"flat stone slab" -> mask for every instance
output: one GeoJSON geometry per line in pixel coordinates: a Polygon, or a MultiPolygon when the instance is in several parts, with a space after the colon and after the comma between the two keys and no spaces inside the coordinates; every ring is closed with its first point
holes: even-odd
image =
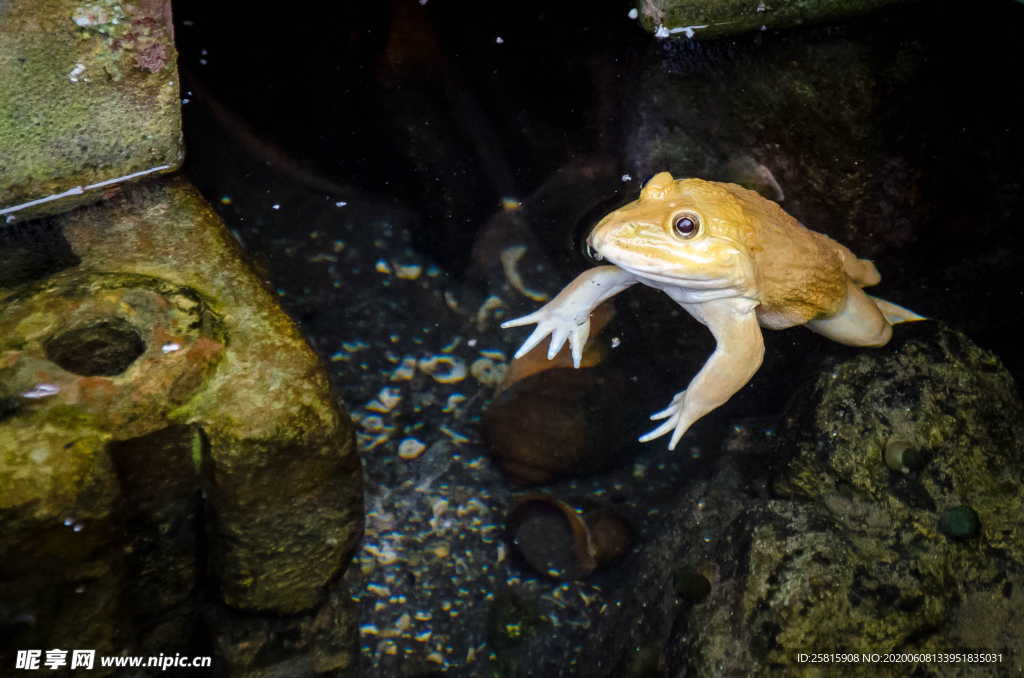
{"type": "Polygon", "coordinates": [[[179,89],[169,0],[48,0],[0,0],[0,147],[0,223],[58,213],[108,196],[123,182],[176,169],[183,159],[179,89]]]}
{"type": "Polygon", "coordinates": [[[902,0],[645,0],[638,11],[641,25],[659,38],[674,36],[699,39],[720,37],[754,31],[783,28],[834,21],[865,13],[902,0]]]}

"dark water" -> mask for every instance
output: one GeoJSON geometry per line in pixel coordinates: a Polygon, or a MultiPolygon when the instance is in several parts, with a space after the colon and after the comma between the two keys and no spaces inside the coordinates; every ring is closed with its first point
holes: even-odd
{"type": "MultiPolygon", "coordinates": [[[[738,157],[767,169],[786,195],[782,205],[812,228],[830,233],[877,262],[885,280],[884,296],[954,326],[997,354],[1020,382],[1024,366],[1016,334],[1024,298],[1021,216],[1024,212],[1024,97],[1023,5],[1008,1],[963,7],[947,3],[913,3],[838,26],[775,31],[703,43],[653,40],[615,3],[430,3],[336,3],[311,10],[242,11],[225,3],[177,2],[175,7],[183,86],[188,175],[219,211],[329,366],[339,392],[360,426],[369,507],[367,544],[349,573],[364,610],[362,658],[369,675],[412,675],[405,657],[480,676],[492,652],[485,629],[488,606],[503,588],[525,586],[563,616],[560,644],[585,643],[586,620],[624,593],[615,574],[577,587],[547,584],[504,556],[497,533],[511,493],[507,482],[488,462],[478,426],[494,390],[476,377],[395,385],[390,378],[403,359],[454,356],[468,368],[491,351],[511,355],[526,332],[497,330],[496,323],[538,305],[510,287],[500,258],[513,243],[529,243],[519,268],[526,289],[553,294],[588,264],[577,246],[581,234],[612,205],[635,194],[646,176],[663,169],[727,180],[738,157]],[[772,77],[788,83],[794,70],[837,99],[770,98],[772,77]],[[432,564],[416,555],[457,543],[464,560],[432,564]],[[402,440],[414,440],[428,448],[416,467],[396,457],[402,440]],[[396,411],[379,418],[371,404],[390,388],[404,399],[396,411]],[[693,139],[688,151],[658,149],[660,139],[683,134],[693,139]],[[407,613],[414,621],[389,641],[380,632],[407,613]],[[375,591],[385,583],[392,594],[382,611],[375,591]],[[569,605],[551,601],[570,595],[598,602],[569,605]],[[745,93],[764,88],[763,113],[745,93]],[[694,87],[689,102],[678,91],[688,82],[694,87]],[[491,295],[502,301],[497,311],[485,308],[491,295]],[[465,530],[461,542],[444,530],[465,530]]],[[[728,421],[747,421],[763,435],[814,360],[835,347],[799,328],[768,336],[768,357],[759,377],[696,432],[684,455],[665,456],[660,442],[636,452],[632,465],[606,477],[559,486],[564,492],[612,498],[635,516],[651,518],[662,498],[700,472],[705,442],[728,421]]],[[[705,331],[651,289],[628,294],[611,331],[622,344],[611,360],[643,386],[627,409],[638,427],[679,388],[712,348],[705,331]]],[[[657,531],[656,520],[642,521],[641,533],[657,531]]]]}

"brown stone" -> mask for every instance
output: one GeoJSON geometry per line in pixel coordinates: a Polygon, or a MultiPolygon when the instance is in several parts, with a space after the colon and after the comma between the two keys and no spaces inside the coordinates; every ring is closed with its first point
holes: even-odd
{"type": "MultiPolygon", "coordinates": [[[[318,672],[348,665],[352,623],[333,627],[326,652],[321,619],[329,598],[333,616],[352,614],[339,580],[362,529],[361,479],[350,420],[340,408],[320,361],[258,277],[249,270],[232,236],[193,188],[179,178],[132,187],[108,202],[76,210],[40,227],[58,227],[77,263],[29,280],[0,281],[0,510],[5,520],[0,542],[0,590],[12,591],[11,608],[41,621],[14,636],[27,646],[78,647],[83,643],[61,630],[90,615],[98,648],[149,647],[161,651],[188,641],[197,615],[230,620],[229,607],[273,619],[274,630],[296,634],[290,657],[275,653],[272,663],[309,660],[318,672]],[[53,591],[106,591],[104,604],[86,595],[64,599],[53,591]]],[[[215,636],[245,643],[250,625],[235,626],[214,623],[215,636]]],[[[232,660],[234,674],[257,667],[232,660]]]]}

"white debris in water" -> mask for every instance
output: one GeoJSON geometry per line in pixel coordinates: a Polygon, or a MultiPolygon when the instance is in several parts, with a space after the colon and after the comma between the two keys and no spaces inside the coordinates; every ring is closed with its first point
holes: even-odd
{"type": "Polygon", "coordinates": [[[70,81],[75,83],[79,82],[85,79],[81,77],[84,73],[86,69],[85,65],[80,63],[76,63],[69,73],[68,77],[70,81]]]}
{"type": "Polygon", "coordinates": [[[425,444],[415,438],[410,437],[402,440],[399,444],[398,449],[398,456],[403,459],[410,460],[417,458],[422,455],[426,448],[425,444]]]}
{"type": "Polygon", "coordinates": [[[181,345],[176,342],[168,342],[161,346],[161,352],[165,354],[169,353],[176,352],[181,349],[181,345]]]}
{"type": "Polygon", "coordinates": [[[365,406],[367,410],[380,413],[387,413],[394,409],[402,399],[401,393],[396,388],[385,387],[380,391],[375,399],[365,406]]]}
{"type": "Polygon", "coordinates": [[[478,330],[483,331],[488,325],[488,321],[493,311],[503,306],[503,301],[498,297],[494,295],[489,295],[483,302],[477,311],[475,320],[478,330]]]}
{"type": "Polygon", "coordinates": [[[637,19],[639,15],[638,9],[636,8],[632,8],[628,13],[627,17],[633,20],[637,19]]]}
{"type": "Polygon", "coordinates": [[[455,393],[450,395],[441,411],[445,413],[453,413],[458,405],[467,400],[466,396],[460,393],[455,393]]]}
{"type": "Polygon", "coordinates": [[[536,292],[531,290],[526,287],[518,271],[517,266],[519,261],[527,251],[526,245],[513,245],[503,250],[499,258],[507,280],[512,287],[525,296],[533,301],[541,302],[549,300],[549,296],[541,292],[536,292]]]}
{"type": "Polygon", "coordinates": [[[364,549],[373,556],[382,565],[391,565],[399,560],[398,552],[394,549],[392,545],[386,543],[381,546],[370,543],[364,544],[364,549]]]}
{"type": "Polygon", "coordinates": [[[401,264],[395,264],[395,276],[401,279],[412,280],[418,279],[423,270],[423,266],[416,264],[403,265],[401,264]]]}
{"type": "Polygon", "coordinates": [[[271,208],[275,210],[279,210],[281,206],[279,203],[274,203],[276,204],[272,204],[271,208]]]}
{"type": "Polygon", "coordinates": [[[369,434],[361,432],[356,432],[356,437],[357,447],[360,451],[365,452],[370,451],[384,444],[390,440],[390,433],[386,432],[373,434],[369,434]]]}
{"type": "Polygon", "coordinates": [[[387,586],[371,582],[367,584],[366,589],[368,591],[379,597],[387,597],[391,594],[390,590],[387,586]]]}
{"type": "Polygon", "coordinates": [[[632,178],[630,174],[627,173],[622,175],[620,179],[623,183],[632,181],[632,178]]]}
{"type": "Polygon", "coordinates": [[[470,441],[470,438],[461,433],[442,425],[438,428],[442,433],[449,437],[455,444],[462,444],[470,441]]]}
{"type": "Polygon", "coordinates": [[[503,44],[504,42],[503,38],[501,36],[497,36],[496,39],[496,44],[503,44]]]}
{"type": "Polygon", "coordinates": [[[495,361],[501,361],[503,362],[507,360],[506,354],[503,351],[494,349],[481,349],[479,352],[481,356],[488,358],[495,361]]]}
{"type": "Polygon", "coordinates": [[[391,374],[389,380],[393,382],[396,381],[407,381],[412,379],[415,373],[416,365],[416,359],[412,357],[404,357],[401,363],[391,374]]]}
{"type": "Polygon", "coordinates": [[[495,386],[499,384],[504,380],[506,372],[506,365],[497,363],[490,359],[485,357],[474,361],[470,367],[470,372],[480,383],[491,386],[495,386]]]}
{"type": "Polygon", "coordinates": [[[756,12],[760,13],[764,12],[768,9],[763,1],[758,4],[756,8],[756,12]]]}
{"type": "Polygon", "coordinates": [[[384,431],[387,428],[382,418],[374,415],[375,416],[368,416],[362,419],[359,423],[367,431],[376,433],[384,431]]]}
{"type": "Polygon", "coordinates": [[[348,205],[349,204],[345,201],[339,201],[335,202],[335,207],[343,207],[348,205]]]}
{"type": "Polygon", "coordinates": [[[419,369],[433,377],[438,383],[454,383],[463,380],[466,376],[467,372],[465,364],[461,358],[445,355],[436,355],[429,358],[421,359],[418,363],[419,369]]]}

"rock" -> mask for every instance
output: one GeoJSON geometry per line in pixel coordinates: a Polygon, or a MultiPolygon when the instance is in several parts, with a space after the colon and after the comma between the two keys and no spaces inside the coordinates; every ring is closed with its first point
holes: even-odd
{"type": "Polygon", "coordinates": [[[6,527],[0,537],[0,587],[6,590],[3,624],[19,618],[18,647],[82,647],[81,628],[88,628],[97,649],[148,648],[163,652],[188,645],[199,615],[207,616],[213,646],[275,647],[281,633],[291,638],[288,645],[258,656],[230,653],[230,675],[245,675],[270,662],[305,666],[315,673],[339,670],[350,664],[355,622],[348,597],[337,578],[345,569],[362,527],[361,481],[350,421],[339,409],[319,360],[258,278],[244,264],[234,239],[195,191],[180,178],[137,186],[100,205],[82,208],[53,220],[74,256],[56,273],[43,266],[35,279],[0,286],[0,503],[6,527]]]}
{"type": "Polygon", "coordinates": [[[484,415],[484,432],[490,452],[504,471],[516,482],[530,484],[550,482],[556,478],[597,472],[624,462],[623,451],[631,441],[622,408],[617,406],[628,383],[620,371],[610,368],[594,367],[580,369],[558,368],[541,371],[513,383],[492,402],[484,415]]]}
{"type": "Polygon", "coordinates": [[[527,565],[541,575],[560,580],[584,578],[595,570],[620,558],[629,550],[632,539],[630,528],[622,518],[607,508],[589,507],[584,511],[552,496],[537,494],[521,497],[510,512],[507,521],[507,529],[512,548],[527,565]]]}
{"type": "MultiPolygon", "coordinates": [[[[791,400],[782,426],[764,443],[741,445],[726,440],[709,475],[695,478],[668,501],[649,509],[653,520],[619,572],[625,577],[605,594],[622,596],[621,606],[593,620],[586,632],[596,649],[583,655],[571,675],[624,675],[640,666],[659,675],[821,675],[821,666],[797,660],[797,654],[819,648],[853,652],[942,652],[966,646],[1002,654],[1004,664],[990,667],[995,676],[1020,671],[1021,641],[1024,625],[1018,611],[1024,600],[1024,473],[1019,462],[1024,446],[1024,409],[1009,375],[994,357],[957,332],[933,321],[898,327],[894,341],[884,349],[840,349],[814,368],[812,380],[791,400]],[[926,451],[926,463],[910,468],[891,469],[883,457],[885,442],[893,437],[926,451]]],[[[844,676],[906,676],[907,665],[875,663],[843,665],[844,676]]],[[[973,676],[977,666],[922,663],[915,669],[924,676],[973,676]]],[[[517,654],[535,658],[554,649],[540,635],[517,654]]]]}
{"type": "MultiPolygon", "coordinates": [[[[686,626],[701,629],[689,651],[699,656],[697,667],[732,666],[757,674],[816,675],[817,667],[795,662],[796,654],[809,648],[830,647],[859,652],[941,652],[952,647],[980,647],[1009,656],[1019,654],[1022,623],[1016,612],[1024,553],[1024,474],[1013,460],[1024,450],[1024,412],[1012,379],[993,356],[977,347],[961,334],[933,321],[899,329],[891,346],[879,351],[853,350],[821,366],[815,382],[792,399],[776,448],[780,462],[773,484],[778,497],[746,511],[749,540],[735,570],[721,572],[707,604],[688,613],[686,626]],[[926,465],[904,472],[891,469],[882,457],[885,442],[896,437],[928,452],[926,465]],[[990,600],[988,612],[998,622],[980,629],[963,607],[964,601],[990,600]],[[976,531],[980,514],[979,544],[944,538],[941,525],[956,522],[957,537],[976,531]],[[955,513],[975,513],[974,521],[951,519],[948,507],[955,513]],[[748,632],[735,634],[737,613],[748,632]],[[974,509],[958,506],[966,500],[974,509]]],[[[849,675],[904,676],[904,668],[874,663],[849,667],[849,675]]],[[[968,675],[973,668],[924,665],[925,675],[968,675]]],[[[719,551],[718,563],[736,562],[719,551]]]]}
{"type": "MultiPolygon", "coordinates": [[[[870,505],[884,523],[873,526],[884,531],[890,524],[935,540],[940,513],[966,503],[981,518],[983,540],[990,548],[1003,550],[1012,561],[1024,563],[1024,521],[1018,508],[1024,509],[1024,484],[1013,480],[1021,474],[1014,460],[1024,449],[1024,412],[1011,377],[993,355],[977,347],[964,336],[935,321],[899,328],[891,345],[882,351],[860,351],[833,365],[825,365],[816,384],[792,401],[783,444],[795,445],[799,451],[774,484],[780,494],[823,501],[836,518],[847,523],[864,518],[855,512],[870,505]],[[925,464],[903,474],[888,467],[883,458],[886,444],[895,438],[925,452],[925,464]]],[[[935,558],[945,553],[938,545],[929,544],[935,558]]]]}
{"type": "MultiPolygon", "coordinates": [[[[852,27],[846,30],[811,30],[775,37],[757,44],[708,43],[695,50],[682,43],[651,47],[637,80],[636,102],[627,108],[626,165],[634,177],[647,177],[665,169],[676,175],[739,183],[781,203],[782,207],[808,227],[829,234],[863,257],[873,258],[906,246],[936,213],[943,195],[929,196],[928,163],[913,146],[914,134],[903,132],[904,143],[893,144],[886,122],[912,103],[902,98],[927,71],[921,37],[907,30],[897,42],[852,27]],[[835,77],[836,64],[842,64],[843,77],[835,77]]],[[[889,269],[880,265],[884,281],[889,269]]]]}
{"type": "Polygon", "coordinates": [[[11,221],[58,213],[112,194],[121,183],[143,176],[173,171],[182,161],[179,91],[169,0],[63,0],[41,3],[30,0],[9,0],[0,4],[0,112],[0,219],[11,221]]]}
{"type": "Polygon", "coordinates": [[[755,3],[744,0],[656,0],[643,3],[639,16],[641,25],[657,37],[664,38],[675,35],[680,37],[704,39],[762,30],[785,28],[807,24],[829,22],[869,12],[901,0],[774,0],[755,3]]]}

